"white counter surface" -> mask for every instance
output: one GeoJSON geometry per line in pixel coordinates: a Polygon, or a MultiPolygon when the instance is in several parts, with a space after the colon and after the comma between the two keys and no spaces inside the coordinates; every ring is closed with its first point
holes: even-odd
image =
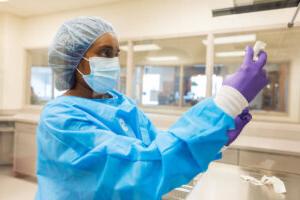
{"type": "Polygon", "coordinates": [[[214,163],[210,165],[208,170],[200,179],[188,197],[187,200],[254,200],[300,200],[300,192],[299,188],[300,182],[300,176],[292,174],[275,174],[270,171],[261,171],[251,170],[231,165],[218,163],[214,163]],[[259,179],[264,175],[268,175],[269,176],[274,175],[280,178],[284,181],[286,187],[287,193],[285,194],[279,194],[275,193],[271,187],[263,186],[256,186],[244,181],[240,177],[240,175],[249,175],[259,179]]]}
{"type": "Polygon", "coordinates": [[[14,116],[13,117],[14,120],[18,122],[30,123],[37,124],[39,120],[40,116],[40,114],[26,113],[21,113],[17,114],[14,116]]]}

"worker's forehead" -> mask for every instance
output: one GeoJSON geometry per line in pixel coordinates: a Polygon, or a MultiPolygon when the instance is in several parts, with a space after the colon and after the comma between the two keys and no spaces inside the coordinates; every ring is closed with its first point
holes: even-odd
{"type": "Polygon", "coordinates": [[[108,45],[113,46],[118,46],[119,44],[118,39],[114,33],[106,33],[100,37],[93,43],[92,47],[97,46],[104,46],[108,45]]]}

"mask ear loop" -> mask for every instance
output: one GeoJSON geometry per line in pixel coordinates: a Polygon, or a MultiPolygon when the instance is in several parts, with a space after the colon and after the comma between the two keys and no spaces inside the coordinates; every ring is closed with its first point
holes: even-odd
{"type": "MultiPolygon", "coordinates": [[[[84,75],[77,67],[76,69],[83,77],[84,75]]],[[[89,62],[89,59],[88,59],[84,57],[83,58],[83,59],[89,62]]]]}
{"type": "Polygon", "coordinates": [[[76,69],[79,73],[80,74],[82,75],[80,76],[84,76],[84,75],[77,67],[76,69]]]}

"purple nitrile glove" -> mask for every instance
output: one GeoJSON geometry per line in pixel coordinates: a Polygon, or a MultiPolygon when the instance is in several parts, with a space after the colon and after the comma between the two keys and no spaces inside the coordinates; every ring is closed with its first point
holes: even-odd
{"type": "Polygon", "coordinates": [[[227,133],[229,139],[228,140],[228,144],[227,142],[226,146],[229,146],[239,135],[245,126],[246,125],[251,121],[252,117],[253,116],[249,113],[249,109],[247,108],[245,109],[244,109],[242,113],[235,118],[235,129],[231,130],[230,129],[227,133]]]}
{"type": "Polygon", "coordinates": [[[262,68],[265,66],[267,59],[267,54],[263,51],[262,50],[259,54],[257,62],[253,60],[254,54],[253,48],[249,46],[247,46],[246,50],[246,54],[243,63],[239,69],[234,74],[230,75],[224,80],[223,85],[226,85],[234,88],[240,92],[247,100],[250,103],[261,90],[268,84],[268,80],[266,75],[266,71],[262,68]]]}

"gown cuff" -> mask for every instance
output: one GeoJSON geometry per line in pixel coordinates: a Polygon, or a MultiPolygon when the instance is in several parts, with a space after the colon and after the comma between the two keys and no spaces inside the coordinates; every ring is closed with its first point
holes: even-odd
{"type": "Polygon", "coordinates": [[[239,114],[247,107],[248,107],[248,102],[244,96],[237,90],[235,88],[228,86],[222,86],[221,88],[214,99],[214,101],[218,107],[222,109],[223,111],[229,115],[234,118],[239,114]]]}

